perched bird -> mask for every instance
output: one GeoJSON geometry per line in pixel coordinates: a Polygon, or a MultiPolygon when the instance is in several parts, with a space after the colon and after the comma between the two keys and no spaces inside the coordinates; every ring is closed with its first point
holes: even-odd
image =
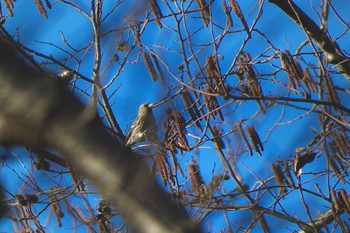
{"type": "Polygon", "coordinates": [[[143,141],[156,139],[156,131],[157,129],[152,109],[152,104],[148,103],[143,103],[139,108],[137,117],[132,124],[132,125],[126,137],[125,142],[125,146],[130,146],[143,141]]]}

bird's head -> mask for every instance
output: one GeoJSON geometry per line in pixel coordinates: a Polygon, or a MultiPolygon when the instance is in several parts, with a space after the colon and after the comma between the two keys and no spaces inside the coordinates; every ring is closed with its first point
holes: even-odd
{"type": "Polygon", "coordinates": [[[145,112],[150,111],[152,110],[152,106],[154,106],[150,103],[142,103],[144,104],[140,105],[138,112],[139,114],[145,112]]]}

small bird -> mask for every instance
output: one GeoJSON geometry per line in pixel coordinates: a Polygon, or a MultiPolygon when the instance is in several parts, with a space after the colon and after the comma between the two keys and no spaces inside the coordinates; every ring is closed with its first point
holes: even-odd
{"type": "Polygon", "coordinates": [[[130,146],[143,141],[156,139],[156,131],[157,129],[152,109],[152,104],[148,103],[143,103],[139,108],[137,117],[132,124],[132,125],[126,137],[125,142],[125,146],[130,146]]]}

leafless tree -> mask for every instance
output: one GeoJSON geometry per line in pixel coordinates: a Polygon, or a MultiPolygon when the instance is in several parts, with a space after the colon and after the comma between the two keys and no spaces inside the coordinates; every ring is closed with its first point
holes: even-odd
{"type": "Polygon", "coordinates": [[[230,0],[145,1],[141,4],[123,0],[113,1],[93,0],[89,2],[60,0],[54,2],[37,0],[33,1],[44,18],[56,20],[67,11],[75,11],[75,15],[82,16],[80,27],[90,32],[90,36],[76,43],[67,28],[57,33],[61,36],[61,42],[35,41],[44,48],[34,48],[23,38],[21,28],[13,32],[7,28],[7,22],[19,16],[16,10],[22,3],[9,0],[3,0],[7,13],[2,15],[0,69],[0,136],[3,147],[3,173],[14,175],[2,181],[3,193],[2,204],[7,210],[2,222],[11,222],[15,232],[44,232],[54,226],[72,230],[84,229],[93,232],[200,232],[200,225],[208,231],[236,232],[260,229],[264,232],[275,232],[279,229],[292,232],[349,232],[350,203],[347,191],[349,187],[349,114],[348,101],[350,74],[350,61],[348,57],[349,18],[340,5],[329,1],[309,2],[299,6],[291,0],[249,2],[230,0]],[[120,105],[136,113],[140,104],[151,100],[158,127],[157,138],[145,132],[146,141],[125,148],[125,121],[130,126],[132,121],[120,105]],[[289,31],[299,31],[300,36],[286,37],[290,47],[285,48],[277,41],[278,31],[283,29],[282,21],[290,22],[289,31]],[[128,92],[142,89],[145,99],[133,100],[123,97],[127,83],[128,92]],[[218,224],[209,217],[215,214],[226,223],[218,224]],[[146,95],[149,88],[160,90],[156,96],[146,95]],[[146,77],[134,77],[137,68],[146,77]],[[276,30],[266,30],[270,23],[276,30]]]}

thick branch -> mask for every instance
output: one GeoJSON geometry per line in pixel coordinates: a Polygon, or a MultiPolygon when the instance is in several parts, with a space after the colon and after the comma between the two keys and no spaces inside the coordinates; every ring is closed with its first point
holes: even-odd
{"type": "Polygon", "coordinates": [[[343,73],[346,79],[350,81],[350,59],[345,56],[340,49],[336,42],[331,39],[327,33],[323,30],[321,30],[317,24],[297,6],[290,0],[268,0],[278,6],[282,10],[296,23],[304,30],[307,34],[326,55],[327,58],[330,63],[335,65],[341,73],[343,73]]]}
{"type": "Polygon", "coordinates": [[[28,66],[16,56],[14,51],[0,40],[0,104],[1,108],[0,115],[0,143],[7,144],[16,144],[27,145],[34,148],[50,147],[59,151],[84,175],[91,179],[107,198],[112,200],[118,209],[126,218],[136,232],[148,232],[152,233],[171,232],[200,232],[199,228],[190,220],[184,210],[174,204],[149,175],[146,166],[134,158],[131,152],[122,147],[106,130],[100,119],[90,111],[86,111],[85,106],[59,83],[43,74],[35,73],[32,68],[28,66]]]}

